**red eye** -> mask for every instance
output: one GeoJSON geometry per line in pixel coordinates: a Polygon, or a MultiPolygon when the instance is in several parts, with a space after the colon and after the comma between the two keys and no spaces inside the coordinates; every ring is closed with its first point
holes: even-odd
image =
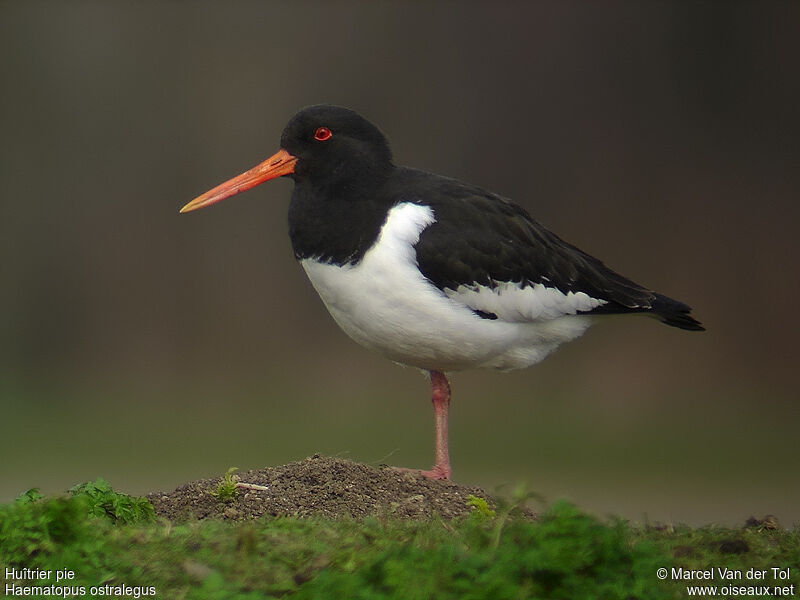
{"type": "Polygon", "coordinates": [[[315,130],[314,138],[319,141],[326,141],[332,137],[332,133],[329,128],[324,127],[320,127],[315,130]]]}

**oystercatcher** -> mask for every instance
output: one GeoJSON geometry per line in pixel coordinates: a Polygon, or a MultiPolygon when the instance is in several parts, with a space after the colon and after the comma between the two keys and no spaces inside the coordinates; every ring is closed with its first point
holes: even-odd
{"type": "Polygon", "coordinates": [[[537,363],[563,343],[577,338],[602,314],[648,314],[671,326],[696,332],[704,329],[690,314],[690,307],[631,281],[541,226],[523,208],[496,194],[452,178],[394,165],[387,139],[376,126],[352,110],[330,105],[318,105],[305,108],[291,118],[282,134],[278,152],[250,170],[206,192],[184,206],[181,213],[205,207],[278,176],[289,176],[295,183],[288,212],[289,233],[295,255],[335,321],[353,340],[397,362],[430,372],[435,420],[435,465],[430,471],[419,471],[428,478],[447,479],[451,474],[447,438],[450,387],[444,372],[475,368],[520,369],[537,363]]]}

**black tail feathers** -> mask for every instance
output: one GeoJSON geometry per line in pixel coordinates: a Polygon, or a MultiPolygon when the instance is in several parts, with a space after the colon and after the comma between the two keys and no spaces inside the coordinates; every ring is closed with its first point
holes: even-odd
{"type": "Polygon", "coordinates": [[[691,307],[683,303],[660,294],[657,294],[651,305],[652,312],[660,318],[662,322],[668,325],[690,331],[704,331],[705,329],[702,324],[690,315],[691,307]]]}

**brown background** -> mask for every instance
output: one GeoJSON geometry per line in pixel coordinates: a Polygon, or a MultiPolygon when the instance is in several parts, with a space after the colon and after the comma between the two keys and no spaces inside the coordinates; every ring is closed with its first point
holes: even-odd
{"type": "Polygon", "coordinates": [[[101,474],[122,490],[140,493],[237,467],[261,467],[324,452],[369,462],[427,466],[431,458],[431,418],[425,379],[362,350],[337,330],[292,257],[284,223],[291,182],[278,180],[199,214],[177,215],[185,201],[275,152],[284,122],[303,105],[327,101],[352,107],[380,125],[392,142],[397,161],[467,180],[515,199],[553,230],[631,278],[690,303],[710,331],[693,335],[638,318],[610,320],[534,369],[509,374],[474,372],[455,375],[451,432],[456,479],[488,487],[525,481],[549,498],[565,496],[596,512],[690,522],[737,521],[751,514],[776,513],[786,524],[800,520],[797,365],[799,100],[797,4],[717,2],[360,3],[346,2],[4,2],[0,2],[0,390],[0,499],[7,500],[34,485],[53,492],[101,474]]]}

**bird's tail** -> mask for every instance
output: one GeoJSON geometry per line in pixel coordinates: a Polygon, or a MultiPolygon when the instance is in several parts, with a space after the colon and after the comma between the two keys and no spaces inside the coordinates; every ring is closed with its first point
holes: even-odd
{"type": "Polygon", "coordinates": [[[681,302],[660,294],[656,294],[651,306],[652,312],[664,323],[668,325],[686,330],[695,331],[704,331],[705,329],[700,322],[690,315],[691,307],[681,302]]]}

